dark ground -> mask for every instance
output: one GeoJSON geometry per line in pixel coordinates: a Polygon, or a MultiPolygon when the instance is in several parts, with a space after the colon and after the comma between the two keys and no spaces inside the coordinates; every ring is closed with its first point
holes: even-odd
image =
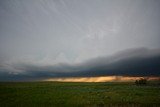
{"type": "Polygon", "coordinates": [[[0,107],[51,107],[49,106],[56,107],[109,107],[160,107],[160,85],[152,84],[144,86],[137,86],[133,84],[135,83],[73,83],[51,82],[1,82],[0,85],[0,107]]]}

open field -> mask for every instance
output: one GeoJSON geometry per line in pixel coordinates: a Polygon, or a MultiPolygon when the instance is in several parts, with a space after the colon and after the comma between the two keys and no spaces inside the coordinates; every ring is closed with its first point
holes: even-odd
{"type": "Polygon", "coordinates": [[[1,82],[0,85],[0,107],[50,107],[48,106],[57,107],[109,107],[107,106],[116,107],[148,107],[159,107],[160,105],[160,86],[158,85],[137,86],[132,83],[71,83],[65,82],[67,83],[59,82],[14,82],[16,83],[8,82],[1,82]]]}

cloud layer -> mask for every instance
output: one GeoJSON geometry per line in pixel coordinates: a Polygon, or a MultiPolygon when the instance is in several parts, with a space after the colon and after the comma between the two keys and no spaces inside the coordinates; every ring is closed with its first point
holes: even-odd
{"type": "Polygon", "coordinates": [[[11,65],[1,65],[0,70],[0,79],[3,80],[40,80],[53,77],[83,77],[104,76],[113,76],[111,75],[120,76],[160,76],[160,50],[158,49],[153,49],[140,48],[136,49],[130,49],[122,51],[111,56],[103,57],[99,57],[91,59],[82,63],[73,64],[61,63],[51,66],[31,65],[33,64],[27,63],[25,64],[19,63],[11,65]]]}
{"type": "Polygon", "coordinates": [[[160,0],[84,0],[11,0],[0,0],[0,80],[34,80],[52,77],[63,77],[92,76],[115,75],[159,75],[159,60],[160,38],[160,0]]]}

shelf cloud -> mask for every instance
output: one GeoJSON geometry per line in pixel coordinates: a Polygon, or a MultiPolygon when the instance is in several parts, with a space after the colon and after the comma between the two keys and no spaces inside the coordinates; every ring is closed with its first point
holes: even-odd
{"type": "Polygon", "coordinates": [[[160,76],[160,49],[153,49],[140,48],[136,49],[130,49],[122,51],[111,56],[94,58],[81,63],[73,64],[62,63],[54,65],[55,66],[49,66],[31,65],[29,62],[28,64],[24,64],[20,63],[15,65],[9,66],[10,65],[6,66],[1,65],[0,74],[1,72],[1,80],[13,79],[14,80],[39,80],[54,77],[87,77],[108,76],[160,76]],[[15,70],[15,71],[9,69],[11,68],[15,70]]]}
{"type": "Polygon", "coordinates": [[[132,76],[159,76],[160,72],[159,68],[160,62],[159,63],[160,35],[160,0],[86,0],[84,1],[80,0],[74,1],[76,0],[0,0],[0,80],[40,80],[52,77],[88,77],[113,75],[132,76]]]}

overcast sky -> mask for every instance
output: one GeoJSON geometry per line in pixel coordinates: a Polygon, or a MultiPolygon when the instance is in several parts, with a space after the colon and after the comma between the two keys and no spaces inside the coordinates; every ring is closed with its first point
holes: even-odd
{"type": "MultiPolygon", "coordinates": [[[[91,59],[95,59],[97,58],[115,56],[115,54],[129,49],[133,49],[131,52],[139,53],[135,49],[142,50],[146,50],[141,52],[146,56],[146,51],[154,55],[159,53],[160,45],[160,0],[0,0],[0,73],[7,73],[11,75],[16,75],[29,72],[24,67],[32,66],[35,70],[29,70],[36,72],[36,70],[41,69],[41,67],[52,66],[49,71],[54,71],[54,66],[60,63],[69,64],[73,66],[80,66],[85,65],[81,63],[90,62],[91,59]]],[[[43,69],[43,74],[48,71],[43,69]]],[[[159,72],[155,71],[159,74],[159,72]]]]}

